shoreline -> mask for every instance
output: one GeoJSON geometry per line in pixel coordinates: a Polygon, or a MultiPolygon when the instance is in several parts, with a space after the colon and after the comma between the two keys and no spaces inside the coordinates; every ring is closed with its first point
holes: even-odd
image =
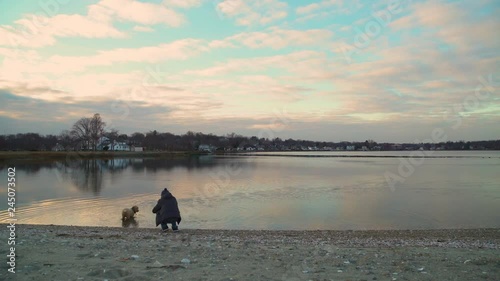
{"type": "MultiPolygon", "coordinates": [[[[183,229],[179,233],[183,235],[197,236],[201,239],[210,239],[206,237],[223,237],[227,239],[233,239],[239,237],[254,240],[261,238],[269,241],[274,240],[286,239],[290,241],[303,243],[334,242],[339,245],[344,245],[384,247],[403,247],[412,246],[435,247],[476,248],[500,249],[500,228],[472,228],[458,229],[442,229],[370,230],[248,230],[226,229],[183,229]]],[[[92,237],[91,233],[104,231],[112,236],[124,233],[137,237],[161,233],[160,228],[134,228],[114,227],[92,226],[29,224],[15,224],[21,230],[25,229],[36,232],[41,232],[45,231],[70,234],[79,237],[92,237]]],[[[1,234],[8,224],[0,222],[1,234]]]]}
{"type": "MultiPolygon", "coordinates": [[[[431,154],[436,151],[424,151],[416,150],[414,151],[402,151],[407,153],[416,152],[423,152],[424,155],[370,155],[370,152],[381,152],[379,151],[363,151],[367,154],[356,154],[361,151],[337,151],[345,154],[331,155],[299,155],[310,151],[262,151],[265,152],[271,152],[274,154],[270,154],[255,152],[216,152],[212,153],[197,151],[144,151],[140,152],[128,151],[0,151],[0,161],[45,161],[68,160],[91,159],[137,158],[182,158],[194,156],[210,155],[227,156],[235,156],[284,157],[326,158],[496,158],[498,157],[484,156],[439,156],[425,155],[425,153],[431,154]],[[290,155],[285,153],[293,152],[298,154],[290,155]]],[[[311,151],[314,152],[333,152],[331,151],[311,151]]],[[[483,151],[497,151],[495,150],[480,150],[483,151]]]]}
{"type": "Polygon", "coordinates": [[[64,159],[68,160],[89,159],[102,159],[125,158],[162,158],[185,157],[200,155],[205,155],[205,153],[193,151],[158,151],[160,152],[150,151],[137,152],[129,151],[8,151],[0,152],[0,161],[13,160],[26,160],[30,161],[41,160],[59,160],[64,159]]]}
{"type": "MultiPolygon", "coordinates": [[[[23,276],[22,280],[219,280],[225,281],[234,280],[396,280],[493,280],[500,275],[500,229],[386,230],[349,230],[345,231],[329,230],[226,230],[182,229],[177,233],[172,232],[162,233],[159,228],[133,228],[16,224],[16,277],[23,276]]],[[[5,241],[1,254],[7,253],[8,224],[0,224],[0,238],[5,241]]],[[[0,274],[0,279],[8,280],[7,266],[4,262],[0,274]]]]}

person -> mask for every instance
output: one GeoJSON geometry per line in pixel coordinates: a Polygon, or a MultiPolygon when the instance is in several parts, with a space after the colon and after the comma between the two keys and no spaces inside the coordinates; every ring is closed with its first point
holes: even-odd
{"type": "Polygon", "coordinates": [[[156,214],[156,226],[161,225],[162,231],[168,231],[168,225],[166,224],[171,224],[173,231],[178,232],[178,225],[181,221],[181,217],[176,198],[165,188],[161,193],[161,197],[158,201],[156,205],[153,209],[152,212],[156,214]]]}

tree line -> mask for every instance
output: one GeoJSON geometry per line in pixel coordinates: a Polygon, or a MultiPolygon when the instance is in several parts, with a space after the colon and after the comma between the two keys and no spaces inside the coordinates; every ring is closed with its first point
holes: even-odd
{"type": "Polygon", "coordinates": [[[0,135],[0,150],[7,151],[11,150],[30,151],[49,151],[54,149],[70,151],[81,150],[99,150],[98,145],[101,138],[106,137],[111,144],[118,143],[125,143],[130,146],[142,147],[148,151],[194,151],[199,149],[201,145],[220,151],[239,151],[254,150],[277,151],[291,150],[295,151],[310,150],[412,150],[420,149],[465,150],[500,150],[500,140],[480,141],[463,141],[436,143],[423,143],[419,144],[411,143],[396,144],[392,143],[378,143],[372,140],[367,140],[363,142],[335,142],[300,140],[290,139],[248,137],[233,133],[222,136],[189,131],[184,134],[175,134],[168,132],[159,132],[155,130],[143,133],[137,132],[130,134],[122,134],[116,129],[106,129],[106,124],[98,113],[90,117],[84,117],[76,121],[70,130],[64,130],[58,135],[41,135],[37,133],[25,133],[5,135],[0,135]]]}

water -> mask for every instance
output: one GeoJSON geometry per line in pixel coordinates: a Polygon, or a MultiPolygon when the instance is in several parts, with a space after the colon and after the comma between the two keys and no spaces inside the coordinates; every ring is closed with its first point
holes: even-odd
{"type": "MultiPolygon", "coordinates": [[[[134,223],[126,227],[154,227],[154,215],[151,211],[165,186],[177,197],[183,218],[181,228],[262,229],[422,229],[500,227],[500,151],[465,151],[460,152],[434,152],[431,158],[401,158],[411,152],[296,152],[258,153],[236,156],[218,156],[212,155],[182,159],[130,159],[35,162],[15,165],[17,190],[16,213],[19,223],[95,226],[122,226],[120,215],[123,208],[138,205],[140,210],[134,223]],[[385,177],[389,172],[402,178],[391,189],[385,177]],[[398,170],[404,161],[413,164],[414,171],[404,170],[402,175],[398,170]]],[[[0,166],[2,194],[6,195],[7,166],[0,166]]],[[[6,222],[8,217],[6,196],[2,196],[0,222],[6,222]]]]}

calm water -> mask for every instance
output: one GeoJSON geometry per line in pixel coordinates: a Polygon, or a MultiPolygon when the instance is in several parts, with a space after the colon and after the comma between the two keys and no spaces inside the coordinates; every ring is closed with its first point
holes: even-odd
{"type": "MultiPolygon", "coordinates": [[[[109,226],[121,226],[121,208],[139,205],[136,223],[127,227],[154,227],[154,216],[151,211],[165,186],[178,198],[183,220],[180,227],[189,228],[259,229],[396,229],[500,227],[500,151],[466,151],[462,152],[434,152],[433,158],[419,159],[399,158],[394,156],[408,156],[410,152],[307,152],[259,153],[243,156],[205,156],[186,159],[165,160],[155,159],[132,159],[65,161],[16,165],[17,195],[16,215],[20,223],[109,226]],[[401,161],[413,161],[414,173],[398,173],[401,161]],[[389,172],[402,177],[403,181],[390,188],[385,176],[389,172]]],[[[0,169],[1,181],[0,223],[7,219],[7,201],[6,197],[7,167],[3,165],[0,169]]]]}

